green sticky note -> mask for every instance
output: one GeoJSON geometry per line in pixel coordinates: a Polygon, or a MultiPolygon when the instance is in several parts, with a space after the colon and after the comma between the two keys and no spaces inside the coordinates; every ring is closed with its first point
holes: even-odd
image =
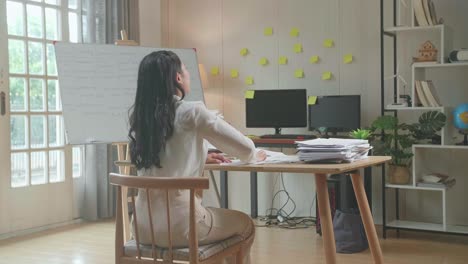
{"type": "Polygon", "coordinates": [[[246,91],[245,92],[245,98],[248,99],[254,99],[255,91],[253,90],[248,90],[246,91]]]}
{"type": "Polygon", "coordinates": [[[288,63],[288,58],[285,56],[280,56],[278,62],[280,65],[284,65],[288,63]]]}
{"type": "Polygon", "coordinates": [[[317,100],[317,96],[309,96],[308,99],[308,105],[315,105],[317,100]]]}
{"type": "Polygon", "coordinates": [[[249,52],[247,48],[242,48],[240,51],[240,55],[242,56],[246,56],[248,53],[249,52]]]}
{"type": "Polygon", "coordinates": [[[348,64],[352,62],[353,60],[353,55],[351,54],[347,54],[343,56],[343,62],[346,64],[348,64]]]}
{"type": "Polygon", "coordinates": [[[252,76],[248,76],[247,78],[246,76],[245,83],[245,84],[249,85],[253,85],[254,84],[254,80],[252,76]]]}
{"type": "Polygon", "coordinates": [[[331,39],[325,39],[323,43],[323,46],[327,48],[330,48],[334,46],[334,41],[331,39]]]}
{"type": "Polygon", "coordinates": [[[271,27],[268,27],[264,28],[264,35],[267,36],[271,36],[273,33],[273,28],[271,27]]]}
{"type": "Polygon", "coordinates": [[[267,65],[269,62],[267,58],[263,57],[259,60],[259,64],[263,66],[267,65]]]}
{"type": "Polygon", "coordinates": [[[313,64],[318,63],[319,59],[319,56],[315,55],[313,56],[311,56],[309,60],[310,63],[313,64]]]}
{"type": "Polygon", "coordinates": [[[294,44],[294,52],[297,53],[301,53],[302,51],[302,45],[301,43],[298,43],[294,44]]]}
{"type": "Polygon", "coordinates": [[[239,75],[239,73],[237,69],[231,69],[231,77],[233,78],[237,78],[239,75]]]}
{"type": "Polygon", "coordinates": [[[290,31],[290,36],[293,37],[298,37],[299,35],[299,29],[295,27],[293,27],[290,31]]]}
{"type": "Polygon", "coordinates": [[[219,74],[219,67],[215,66],[216,67],[212,67],[210,73],[211,71],[211,75],[215,76],[219,74]]]}
{"type": "Polygon", "coordinates": [[[332,76],[332,73],[328,71],[326,73],[325,71],[322,75],[322,80],[331,80],[332,76]]]}
{"type": "Polygon", "coordinates": [[[295,77],[298,78],[303,78],[304,76],[304,71],[301,69],[296,69],[295,72],[295,77]]]}

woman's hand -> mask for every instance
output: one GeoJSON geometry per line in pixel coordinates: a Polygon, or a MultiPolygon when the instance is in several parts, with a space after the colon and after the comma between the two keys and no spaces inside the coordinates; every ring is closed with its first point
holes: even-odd
{"type": "Polygon", "coordinates": [[[206,164],[214,164],[227,163],[231,163],[231,160],[227,158],[223,155],[218,153],[208,153],[206,161],[206,164]]]}
{"type": "Polygon", "coordinates": [[[265,151],[264,150],[260,150],[256,152],[256,159],[259,163],[259,161],[264,161],[266,159],[267,155],[265,151]]]}

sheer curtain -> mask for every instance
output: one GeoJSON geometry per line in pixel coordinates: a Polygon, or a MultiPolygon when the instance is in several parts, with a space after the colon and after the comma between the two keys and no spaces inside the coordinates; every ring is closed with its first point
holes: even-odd
{"type": "MultiPolygon", "coordinates": [[[[118,171],[113,163],[117,158],[116,148],[109,144],[94,144],[85,146],[85,162],[84,177],[75,180],[74,186],[76,205],[80,214],[76,217],[88,220],[95,220],[111,217],[115,215],[115,197],[114,188],[109,184],[108,177],[108,173],[118,171]]],[[[120,37],[119,33],[121,29],[125,29],[128,34],[129,38],[139,42],[138,11],[138,1],[134,0],[82,0],[82,7],[83,43],[113,44],[120,37]]]]}

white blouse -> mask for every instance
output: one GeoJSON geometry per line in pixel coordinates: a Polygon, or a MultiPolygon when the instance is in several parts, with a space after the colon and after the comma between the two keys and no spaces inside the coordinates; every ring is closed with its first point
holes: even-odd
{"type": "MultiPolygon", "coordinates": [[[[253,142],[218,116],[208,110],[202,102],[190,102],[182,101],[177,97],[173,136],[166,143],[166,149],[160,153],[161,169],[154,166],[147,169],[138,170],[138,176],[167,177],[191,177],[202,176],[207,155],[207,140],[220,150],[245,162],[254,162],[256,154],[255,146],[253,142]]],[[[189,228],[189,190],[183,191],[169,191],[173,242],[175,246],[182,246],[187,245],[189,228]]],[[[167,245],[166,197],[164,191],[151,191],[151,198],[152,216],[156,241],[157,245],[167,245]]],[[[151,234],[148,215],[146,194],[144,190],[140,190],[136,204],[140,243],[151,244],[151,234]]],[[[200,197],[196,197],[196,222],[202,221],[206,217],[207,211],[202,205],[200,197]]],[[[207,234],[199,234],[200,239],[207,234]]]]}

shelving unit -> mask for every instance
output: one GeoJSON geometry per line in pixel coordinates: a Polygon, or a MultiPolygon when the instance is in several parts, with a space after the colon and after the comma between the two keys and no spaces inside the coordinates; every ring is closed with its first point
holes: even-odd
{"type": "MultiPolygon", "coordinates": [[[[465,209],[454,207],[453,202],[464,205],[464,201],[468,200],[468,196],[463,188],[468,188],[468,164],[462,160],[468,160],[468,146],[456,145],[459,140],[454,138],[457,133],[451,122],[452,118],[451,114],[454,107],[463,102],[468,102],[468,93],[460,92],[454,96],[450,94],[450,89],[463,89],[459,87],[444,87],[444,96],[440,100],[442,107],[422,107],[413,105],[408,107],[387,107],[385,80],[385,38],[390,37],[393,41],[391,47],[393,51],[393,75],[398,77],[398,58],[397,39],[402,38],[411,38],[415,32],[430,32],[438,34],[439,48],[438,61],[434,63],[413,63],[410,68],[412,81],[407,84],[411,90],[410,95],[414,102],[416,80],[430,80],[434,71],[446,71],[450,73],[457,71],[464,72],[468,63],[446,63],[446,56],[450,47],[447,40],[448,33],[452,30],[446,25],[424,26],[416,26],[412,4],[408,7],[411,18],[410,26],[396,26],[398,17],[398,24],[401,18],[396,12],[401,11],[398,0],[393,0],[393,26],[386,28],[384,17],[385,1],[381,0],[381,96],[381,115],[388,113],[404,116],[427,111],[439,111],[447,115],[447,123],[441,132],[441,145],[413,145],[412,173],[410,183],[403,185],[392,184],[386,183],[386,169],[382,168],[382,183],[383,235],[385,239],[387,229],[406,230],[413,230],[468,235],[468,214],[462,214],[461,211],[468,211],[468,205],[465,209]],[[434,172],[443,173],[455,178],[458,182],[451,188],[424,187],[416,185],[423,175],[434,172]],[[387,219],[386,190],[395,192],[395,219],[387,219]],[[428,213],[420,208],[427,203],[434,203],[434,206],[440,206],[438,211],[434,210],[428,213]],[[401,196],[400,192],[404,193],[406,211],[401,209],[401,196]],[[413,210],[420,210],[423,212],[418,214],[413,210]]],[[[392,85],[393,93],[393,103],[398,103],[399,87],[397,78],[395,78],[392,85]]],[[[443,79],[440,84],[448,81],[443,79]]],[[[440,88],[436,84],[436,89],[440,88]]]]}

